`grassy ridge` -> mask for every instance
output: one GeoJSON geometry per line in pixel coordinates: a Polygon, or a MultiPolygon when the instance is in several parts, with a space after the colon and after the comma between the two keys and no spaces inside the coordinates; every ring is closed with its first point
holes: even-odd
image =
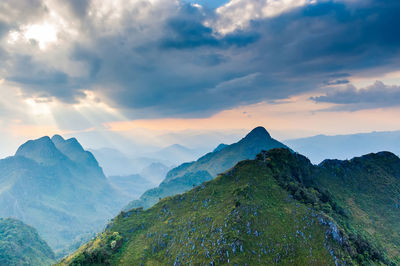
{"type": "Polygon", "coordinates": [[[358,233],[369,239],[384,250],[388,257],[393,260],[396,265],[400,265],[400,158],[390,153],[382,152],[380,153],[367,155],[347,161],[328,160],[322,163],[320,167],[321,172],[317,181],[319,186],[329,189],[341,205],[347,206],[350,219],[352,223],[351,229],[354,233],[358,233]]]}
{"type": "MultiPolygon", "coordinates": [[[[345,205],[339,197],[320,185],[326,176],[333,173],[327,168],[314,166],[303,156],[281,149],[262,153],[254,161],[243,161],[226,173],[184,194],[164,199],[148,210],[136,209],[119,214],[105,232],[59,264],[64,265],[135,265],[206,264],[248,263],[248,265],[278,263],[285,265],[302,265],[306,264],[321,265],[334,265],[339,263],[366,265],[381,265],[395,263],[395,258],[357,221],[351,213],[351,206],[345,205]]],[[[390,171],[386,165],[386,172],[390,175],[390,171]]]]}

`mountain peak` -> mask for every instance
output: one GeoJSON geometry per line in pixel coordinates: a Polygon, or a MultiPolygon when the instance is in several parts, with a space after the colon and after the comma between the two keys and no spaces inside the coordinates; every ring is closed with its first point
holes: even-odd
{"type": "Polygon", "coordinates": [[[84,152],[84,148],[82,146],[76,138],[69,138],[71,139],[67,139],[66,142],[67,143],[71,146],[82,152],[84,152]]]}
{"type": "Polygon", "coordinates": [[[52,141],[48,136],[45,136],[35,140],[30,140],[20,146],[14,156],[22,156],[33,160],[40,163],[52,163],[61,159],[64,159],[65,157],[56,147],[52,141]]]}
{"type": "Polygon", "coordinates": [[[51,140],[54,144],[59,143],[61,143],[65,141],[65,139],[60,135],[57,134],[55,135],[51,138],[51,140]]]}
{"type": "Polygon", "coordinates": [[[261,126],[259,126],[255,128],[250,132],[248,133],[244,139],[252,139],[265,138],[270,139],[271,137],[267,130],[263,127],[261,126]]]}
{"type": "Polygon", "coordinates": [[[229,145],[222,143],[218,145],[213,151],[213,152],[217,152],[220,151],[226,147],[229,146],[229,145]]]}
{"type": "Polygon", "coordinates": [[[97,161],[91,153],[84,150],[82,146],[76,138],[70,138],[65,140],[65,139],[58,135],[53,135],[52,140],[57,149],[60,151],[71,160],[75,162],[82,163],[89,165],[98,165],[97,161]]]}
{"type": "Polygon", "coordinates": [[[162,149],[163,151],[170,150],[174,150],[181,151],[179,150],[185,151],[189,151],[190,149],[180,144],[173,144],[171,145],[166,147],[162,149]]]}

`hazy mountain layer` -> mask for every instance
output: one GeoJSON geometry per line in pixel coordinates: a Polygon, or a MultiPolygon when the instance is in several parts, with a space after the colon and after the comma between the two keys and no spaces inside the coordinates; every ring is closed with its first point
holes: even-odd
{"type": "Polygon", "coordinates": [[[400,262],[397,248],[400,238],[396,232],[400,231],[398,200],[400,193],[400,159],[391,153],[373,154],[347,161],[327,161],[319,166],[313,166],[307,158],[284,149],[275,149],[259,154],[256,160],[248,160],[238,163],[234,168],[211,181],[205,183],[186,193],[164,199],[148,210],[134,209],[117,216],[104,233],[61,262],[62,265],[179,265],[184,264],[215,265],[228,264],[268,265],[272,264],[295,265],[396,265],[400,262]],[[357,186],[358,181],[365,184],[357,186]]]}
{"type": "Polygon", "coordinates": [[[104,175],[96,160],[90,152],[85,151],[76,139],[65,140],[60,136],[55,136],[51,139],[47,137],[29,141],[19,148],[14,156],[0,160],[0,217],[15,217],[36,228],[40,234],[55,251],[60,254],[73,243],[87,238],[102,228],[109,218],[115,215],[128,199],[113,189],[104,175]]]}
{"type": "Polygon", "coordinates": [[[145,178],[149,181],[158,184],[162,181],[165,176],[166,172],[170,169],[167,165],[171,165],[171,162],[167,160],[171,157],[159,155],[160,159],[148,154],[151,157],[143,157],[143,155],[138,157],[132,156],[127,155],[115,149],[111,148],[102,148],[100,149],[90,149],[102,167],[104,172],[106,176],[127,176],[140,174],[141,176],[145,178]]]}
{"type": "Polygon", "coordinates": [[[140,173],[141,176],[145,178],[149,181],[156,185],[158,185],[165,177],[168,172],[171,168],[166,166],[163,164],[159,162],[155,163],[152,163],[143,169],[140,173]]]}
{"type": "Polygon", "coordinates": [[[125,195],[131,199],[138,199],[143,193],[149,189],[153,188],[156,185],[147,179],[137,174],[132,174],[134,175],[122,176],[113,176],[107,177],[108,180],[113,187],[120,193],[125,195]]]}
{"type": "Polygon", "coordinates": [[[194,186],[206,181],[210,180],[218,174],[223,172],[234,166],[238,162],[245,159],[254,159],[258,153],[264,150],[268,150],[274,148],[284,148],[286,146],[270,137],[269,133],[262,127],[257,127],[250,132],[245,138],[236,143],[222,147],[213,152],[207,154],[196,161],[189,163],[185,163],[169,171],[164,181],[158,187],[145,192],[139,199],[128,204],[126,210],[133,208],[142,207],[147,208],[152,206],[162,198],[184,192],[189,190],[194,186]]]}
{"type": "Polygon", "coordinates": [[[103,148],[99,149],[90,149],[90,152],[92,152],[102,167],[106,176],[124,176],[139,173],[144,166],[152,162],[137,163],[132,159],[130,157],[115,149],[109,148],[103,148]]]}
{"type": "Polygon", "coordinates": [[[0,219],[0,265],[15,266],[27,266],[34,265],[36,266],[49,265],[53,263],[55,259],[54,253],[53,252],[44,240],[42,240],[35,229],[17,220],[9,218],[5,219],[0,219]]]}
{"type": "Polygon", "coordinates": [[[174,144],[167,147],[161,149],[156,152],[148,154],[148,157],[153,158],[155,158],[164,161],[169,161],[171,165],[178,165],[183,163],[184,162],[195,160],[200,157],[204,153],[204,149],[192,149],[179,144],[174,144]]]}
{"type": "Polygon", "coordinates": [[[392,132],[376,132],[356,134],[342,135],[331,136],[321,135],[305,138],[296,139],[284,141],[284,143],[291,147],[294,150],[306,156],[314,163],[319,163],[326,159],[348,159],[372,152],[386,151],[390,151],[400,156],[400,146],[396,144],[400,142],[400,131],[394,131],[392,132]]]}

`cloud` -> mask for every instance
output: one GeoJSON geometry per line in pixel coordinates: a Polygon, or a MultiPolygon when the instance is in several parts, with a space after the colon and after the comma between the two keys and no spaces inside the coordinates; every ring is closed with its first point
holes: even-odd
{"type": "Polygon", "coordinates": [[[352,75],[361,75],[366,71],[384,73],[399,68],[400,38],[397,31],[400,26],[400,4],[396,1],[315,1],[283,1],[233,0],[217,9],[199,8],[190,4],[177,1],[145,0],[119,1],[39,1],[37,7],[28,18],[23,16],[32,6],[20,6],[9,0],[1,4],[14,9],[9,17],[3,12],[0,16],[4,34],[1,43],[0,57],[8,59],[0,62],[0,76],[20,87],[24,94],[31,97],[45,97],[70,104],[75,104],[85,100],[87,90],[95,93],[103,103],[119,111],[129,118],[168,117],[195,117],[208,116],[222,110],[263,101],[283,99],[294,95],[313,91],[321,86],[346,84],[352,75]],[[9,43],[9,31],[21,32],[24,26],[49,23],[55,27],[57,40],[40,49],[38,42],[25,40],[9,43]],[[232,29],[222,32],[220,28],[235,17],[242,21],[232,29]]]}
{"type": "Polygon", "coordinates": [[[334,85],[341,85],[350,83],[350,81],[346,79],[335,79],[337,80],[333,79],[335,80],[328,80],[324,82],[324,84],[329,86],[334,85]]]}
{"type": "Polygon", "coordinates": [[[325,95],[310,98],[316,102],[332,103],[337,104],[346,105],[345,108],[340,107],[345,110],[358,110],[365,109],[382,108],[389,107],[398,106],[400,102],[400,86],[393,86],[385,85],[382,81],[377,81],[373,84],[365,88],[358,89],[352,85],[348,85],[344,87],[335,88],[330,91],[325,95]]]}
{"type": "Polygon", "coordinates": [[[78,98],[83,98],[86,96],[80,88],[85,83],[81,82],[77,82],[70,78],[65,72],[43,65],[39,64],[30,56],[26,56],[14,55],[13,58],[12,63],[8,65],[8,74],[6,78],[8,82],[20,87],[23,89],[23,93],[26,97],[54,98],[56,98],[63,102],[70,103],[76,103],[78,98]]]}
{"type": "Polygon", "coordinates": [[[0,6],[0,22],[2,22],[15,27],[38,18],[42,16],[47,13],[46,6],[42,0],[33,0],[29,1],[23,0],[15,0],[11,1],[1,1],[0,6]]]}
{"type": "Polygon", "coordinates": [[[285,12],[287,12],[295,8],[301,7],[316,2],[313,0],[255,0],[251,1],[247,0],[232,0],[228,3],[216,9],[217,16],[215,20],[209,22],[218,33],[225,34],[232,32],[238,29],[242,29],[248,26],[253,21],[277,16],[285,12]]]}

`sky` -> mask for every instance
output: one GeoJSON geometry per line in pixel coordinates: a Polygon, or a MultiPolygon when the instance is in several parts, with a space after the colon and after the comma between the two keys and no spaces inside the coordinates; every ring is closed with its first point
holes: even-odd
{"type": "Polygon", "coordinates": [[[212,147],[221,142],[229,143],[234,142],[254,127],[262,125],[276,138],[280,140],[322,134],[345,134],[362,132],[400,130],[400,15],[400,2],[395,0],[204,0],[200,1],[178,0],[1,0],[0,5],[0,133],[1,156],[11,155],[22,142],[45,135],[61,134],[68,137],[75,136],[88,148],[114,147],[134,153],[178,143],[191,147],[212,147]]]}

